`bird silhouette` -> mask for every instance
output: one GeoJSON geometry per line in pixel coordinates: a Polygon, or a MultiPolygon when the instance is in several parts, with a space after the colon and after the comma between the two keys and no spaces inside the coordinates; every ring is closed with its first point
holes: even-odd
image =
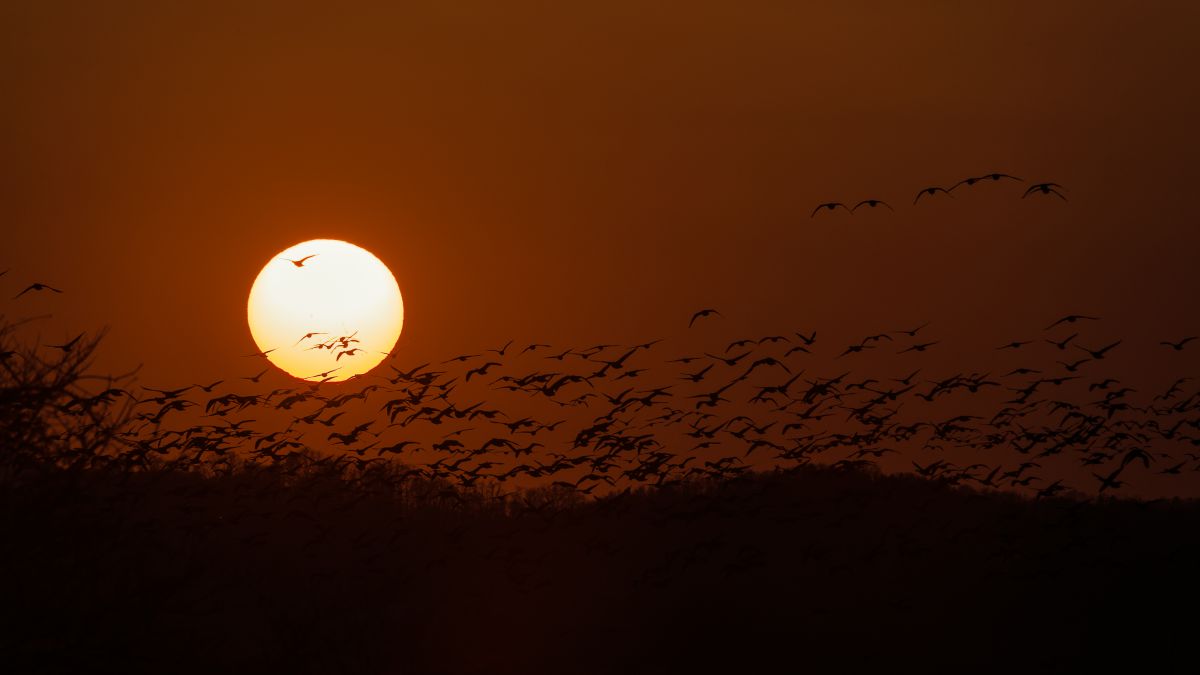
{"type": "Polygon", "coordinates": [[[265,358],[271,353],[278,348],[274,348],[264,351],[259,351],[251,354],[243,355],[243,358],[247,358],[260,357],[265,358]]]}
{"type": "Polygon", "coordinates": [[[894,211],[893,207],[885,201],[876,199],[866,199],[857,203],[854,207],[850,208],[850,212],[853,213],[859,208],[865,205],[866,206],[873,209],[879,206],[885,206],[890,210],[894,211]]]}
{"type": "Polygon", "coordinates": [[[1094,359],[1099,360],[1104,358],[1105,354],[1122,343],[1122,340],[1118,340],[1098,350],[1092,350],[1077,344],[1076,348],[1089,354],[1094,359]]]}
{"type": "Polygon", "coordinates": [[[267,368],[260,372],[254,376],[246,377],[241,377],[240,379],[246,380],[254,383],[258,383],[260,379],[264,374],[268,372],[269,368],[267,368]]]}
{"type": "Polygon", "coordinates": [[[844,204],[840,202],[828,202],[826,203],[821,203],[815,207],[810,215],[810,218],[814,218],[816,214],[823,209],[828,211],[832,211],[839,207],[852,214],[852,210],[844,204]]]}
{"type": "Polygon", "coordinates": [[[1160,344],[1171,348],[1176,351],[1182,351],[1186,345],[1190,342],[1200,338],[1200,336],[1188,336],[1177,342],[1163,341],[1160,344]]]}
{"type": "Polygon", "coordinates": [[[722,316],[718,310],[714,309],[703,309],[694,313],[691,318],[688,325],[690,329],[698,319],[710,316],[716,316],[720,317],[722,316]]]}
{"type": "Polygon", "coordinates": [[[1002,179],[1011,179],[1019,182],[1023,180],[1014,176],[1002,173],[990,173],[981,176],[971,177],[961,180],[949,189],[952,191],[958,187],[964,185],[969,187],[978,182],[986,180],[999,181],[1002,179]]]}
{"type": "Polygon", "coordinates": [[[914,206],[924,196],[932,197],[939,192],[951,197],[954,197],[947,189],[937,186],[931,186],[922,189],[917,192],[913,202],[914,206]]]}
{"type": "Polygon", "coordinates": [[[318,335],[327,335],[327,333],[321,332],[309,332],[296,341],[293,346],[297,345],[305,340],[310,339],[318,335]]]}
{"type": "Polygon", "coordinates": [[[16,299],[31,291],[38,292],[46,290],[61,294],[63,291],[59,289],[43,283],[36,282],[31,284],[15,296],[13,299],[16,299]]]}
{"type": "Polygon", "coordinates": [[[84,335],[84,333],[81,333],[64,344],[54,345],[47,345],[48,347],[60,350],[66,353],[70,352],[84,335]]]}
{"type": "Polygon", "coordinates": [[[297,260],[287,259],[280,259],[291,263],[298,268],[303,267],[306,261],[320,254],[311,254],[297,260]]]}
{"type": "Polygon", "coordinates": [[[1055,188],[1062,189],[1062,186],[1055,183],[1039,183],[1029,187],[1021,197],[1025,198],[1032,194],[1052,194],[1058,197],[1064,201],[1067,201],[1066,197],[1055,188]]]}
{"type": "Polygon", "coordinates": [[[1096,321],[1100,319],[1097,317],[1084,315],[1072,314],[1071,315],[1067,315],[1057,320],[1045,328],[1044,330],[1050,330],[1061,324],[1065,323],[1072,324],[1082,320],[1096,321]]]}
{"type": "Polygon", "coordinates": [[[924,352],[930,347],[939,344],[938,340],[933,342],[921,343],[912,345],[896,353],[902,354],[915,351],[916,352],[924,352]]]}

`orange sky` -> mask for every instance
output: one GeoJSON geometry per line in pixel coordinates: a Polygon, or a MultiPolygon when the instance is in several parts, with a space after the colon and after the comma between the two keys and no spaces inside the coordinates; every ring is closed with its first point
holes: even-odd
{"type": "MultiPolygon", "coordinates": [[[[1200,56],[1200,11],[1188,3],[815,3],[691,3],[673,8],[616,0],[585,9],[577,3],[227,3],[7,3],[0,11],[3,163],[0,167],[0,269],[11,267],[4,293],[37,279],[67,290],[62,297],[26,298],[20,312],[54,311],[48,340],[109,324],[105,359],[115,368],[144,363],[142,381],[171,385],[246,368],[239,356],[253,350],[243,308],[253,277],[271,255],[305,238],[338,237],[364,246],[392,266],[405,298],[404,360],[415,363],[513,339],[564,344],[685,337],[687,316],[697,307],[721,307],[735,332],[757,334],[816,327],[839,341],[933,319],[944,339],[969,346],[1017,338],[1070,310],[1104,315],[1108,332],[1148,345],[1200,330],[1192,311],[1200,281],[1191,266],[1197,251],[1198,89],[1190,85],[1200,56]],[[955,199],[910,206],[915,190],[991,170],[1067,185],[1070,204],[1051,198],[1020,200],[1018,185],[986,185],[955,199]],[[808,218],[818,201],[887,198],[899,211],[808,218]]],[[[1137,367],[1174,374],[1179,362],[1149,346],[1137,367]]]]}

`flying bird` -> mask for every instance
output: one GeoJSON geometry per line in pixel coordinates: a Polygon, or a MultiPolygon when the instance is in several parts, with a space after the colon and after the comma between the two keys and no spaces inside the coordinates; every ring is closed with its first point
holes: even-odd
{"type": "Polygon", "coordinates": [[[1200,336],[1188,336],[1177,342],[1164,341],[1160,342],[1161,345],[1168,346],[1177,351],[1182,351],[1185,346],[1190,342],[1197,339],[1200,339],[1200,336]]]}
{"type": "Polygon", "coordinates": [[[36,282],[31,284],[13,298],[16,299],[31,291],[39,291],[48,290],[58,294],[64,292],[61,290],[43,283],[36,282]]]}
{"type": "Polygon", "coordinates": [[[860,207],[865,205],[872,209],[882,205],[893,211],[895,210],[891,205],[884,201],[876,199],[867,199],[859,202],[849,210],[852,214],[860,207]]]}
{"type": "Polygon", "coordinates": [[[1023,179],[1010,175],[1002,173],[991,173],[980,176],[970,177],[960,181],[950,188],[948,188],[952,191],[961,185],[972,186],[976,183],[986,180],[998,181],[1002,179],[1009,179],[1017,181],[1022,181],[1023,179]]]}
{"type": "Polygon", "coordinates": [[[298,260],[282,259],[292,264],[298,268],[303,267],[306,261],[320,254],[311,254],[298,260]]]}
{"type": "Polygon", "coordinates": [[[934,342],[922,343],[912,345],[905,349],[896,353],[902,354],[913,351],[920,352],[924,352],[930,347],[939,343],[935,340],[934,342]]]}
{"type": "Polygon", "coordinates": [[[915,206],[922,196],[927,196],[931,197],[939,192],[943,193],[950,197],[953,197],[947,189],[937,186],[930,186],[922,189],[917,193],[913,203],[915,206]]]}
{"type": "Polygon", "coordinates": [[[1069,344],[1074,338],[1078,337],[1078,333],[1074,333],[1063,340],[1059,341],[1050,340],[1050,339],[1045,340],[1046,343],[1056,346],[1060,350],[1065,350],[1069,344]]]}
{"type": "Polygon", "coordinates": [[[1031,194],[1054,194],[1064,201],[1067,201],[1066,197],[1055,188],[1065,189],[1061,185],[1054,183],[1039,183],[1028,188],[1022,196],[1023,200],[1031,194]]]}
{"type": "Polygon", "coordinates": [[[48,345],[48,347],[61,350],[65,353],[70,352],[82,337],[85,333],[81,333],[66,343],[59,345],[48,345]]]}
{"type": "Polygon", "coordinates": [[[257,384],[263,375],[268,372],[269,368],[262,371],[256,375],[251,377],[242,377],[240,378],[257,384]]]}
{"type": "Polygon", "coordinates": [[[839,207],[843,208],[852,214],[854,212],[842,202],[828,202],[817,205],[811,213],[810,218],[814,218],[817,213],[823,209],[830,211],[832,211],[839,207]]]}
{"type": "Polygon", "coordinates": [[[1081,320],[1093,320],[1091,321],[1099,320],[1099,317],[1072,314],[1062,317],[1045,328],[1044,330],[1049,330],[1061,324],[1066,323],[1072,324],[1081,320]]]}
{"type": "Polygon", "coordinates": [[[274,348],[265,351],[261,351],[247,355],[243,355],[243,358],[261,357],[266,358],[268,354],[276,350],[278,348],[274,348]]]}
{"type": "Polygon", "coordinates": [[[328,333],[320,332],[309,332],[299,339],[293,346],[297,345],[301,342],[305,340],[310,339],[315,336],[320,335],[325,335],[328,333]]]}
{"type": "Polygon", "coordinates": [[[1076,344],[1076,348],[1086,352],[1094,359],[1098,360],[1103,359],[1105,354],[1109,351],[1122,343],[1123,341],[1119,340],[1098,350],[1092,350],[1076,344]]]}
{"type": "Polygon", "coordinates": [[[714,309],[703,309],[693,314],[689,322],[689,328],[691,328],[698,319],[714,315],[720,317],[722,316],[718,310],[714,309]]]}

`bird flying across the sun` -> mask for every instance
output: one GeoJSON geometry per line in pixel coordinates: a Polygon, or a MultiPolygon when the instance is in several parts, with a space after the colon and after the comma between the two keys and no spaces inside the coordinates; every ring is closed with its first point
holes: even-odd
{"type": "Polygon", "coordinates": [[[844,209],[853,214],[853,211],[843,203],[839,202],[828,202],[817,205],[811,213],[810,218],[815,217],[816,214],[823,209],[830,211],[832,211],[839,207],[844,209]]]}
{"type": "Polygon", "coordinates": [[[703,309],[693,314],[689,322],[689,328],[691,328],[698,319],[714,315],[720,317],[722,316],[718,310],[709,308],[711,309],[703,309]]]}
{"type": "Polygon", "coordinates": [[[303,267],[306,261],[320,254],[311,254],[296,260],[288,259],[284,258],[280,259],[291,263],[298,268],[303,267]]]}
{"type": "Polygon", "coordinates": [[[293,346],[297,345],[305,340],[310,339],[318,335],[325,335],[328,333],[320,332],[309,332],[299,339],[293,346]]]}
{"type": "Polygon", "coordinates": [[[1032,194],[1054,194],[1064,201],[1068,201],[1062,193],[1057,190],[1066,188],[1056,183],[1039,183],[1029,187],[1021,197],[1025,198],[1032,194]]]}
{"type": "Polygon", "coordinates": [[[307,378],[302,379],[328,378],[333,373],[337,371],[342,369],[343,366],[338,366],[336,368],[316,374],[307,378]]]}
{"type": "Polygon", "coordinates": [[[969,187],[979,182],[986,180],[998,181],[1002,179],[1009,179],[1017,181],[1023,181],[1023,179],[1004,173],[990,173],[979,176],[970,177],[962,180],[948,189],[952,191],[960,186],[965,185],[969,187]]]}
{"type": "Polygon", "coordinates": [[[39,292],[44,290],[48,290],[58,294],[64,292],[61,290],[43,283],[36,282],[31,284],[13,298],[16,299],[31,291],[39,292]]]}
{"type": "Polygon", "coordinates": [[[874,208],[878,206],[885,206],[890,210],[894,211],[893,207],[885,201],[876,199],[866,199],[859,202],[849,210],[853,213],[860,207],[867,206],[870,208],[874,208]]]}
{"type": "Polygon", "coordinates": [[[931,186],[921,189],[916,195],[913,202],[914,206],[923,196],[927,196],[931,197],[940,192],[950,197],[954,196],[945,188],[937,186],[931,186]]]}
{"type": "Polygon", "coordinates": [[[363,349],[355,347],[357,348],[351,348],[343,351],[339,351],[334,361],[339,361],[344,356],[353,356],[360,352],[364,351],[363,349]]]}

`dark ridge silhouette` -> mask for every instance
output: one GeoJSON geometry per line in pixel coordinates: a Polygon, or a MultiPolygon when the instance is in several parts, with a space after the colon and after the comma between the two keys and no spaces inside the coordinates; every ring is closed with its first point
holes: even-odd
{"type": "MultiPolygon", "coordinates": [[[[1176,610],[1198,600],[1190,579],[1200,558],[1200,505],[1189,499],[1112,499],[1133,475],[1191,472],[1200,455],[1163,463],[1166,444],[1190,441],[1198,396],[1179,379],[1141,412],[1123,407],[1135,391],[1110,377],[1081,404],[1055,399],[1042,417],[1028,399],[1039,389],[1067,385],[1075,376],[1040,376],[991,416],[945,413],[917,422],[901,421],[893,406],[914,394],[939,400],[1005,388],[988,374],[962,373],[918,387],[920,367],[897,379],[792,372],[775,354],[791,344],[782,334],[739,340],[726,346],[740,354],[691,357],[717,372],[690,370],[701,393],[674,392],[671,385],[628,386],[620,377],[656,354],[657,342],[569,348],[583,374],[516,369],[507,345],[452,361],[458,369],[396,368],[378,383],[307,384],[254,393],[227,392],[194,401],[195,386],[134,388],[133,375],[98,378],[89,370],[101,335],[77,337],[69,351],[19,342],[14,324],[0,322],[0,448],[0,529],[7,551],[0,558],[0,650],[22,672],[605,673],[747,671],[790,666],[841,671],[918,666],[925,672],[1057,672],[1170,662],[1193,628],[1176,610]],[[1092,469],[1096,483],[1083,492],[1046,472],[1065,453],[1092,469]],[[543,407],[502,407],[456,391],[464,372],[478,372],[473,385],[543,407]],[[986,442],[986,463],[952,458],[950,445],[986,442]],[[786,416],[726,412],[747,397],[786,416]],[[894,455],[915,472],[884,474],[874,463],[894,455]],[[856,430],[807,433],[823,417],[856,430]],[[1022,432],[987,440],[1017,414],[1022,432]],[[1021,460],[990,459],[1010,446],[1021,460]],[[904,444],[919,433],[925,440],[916,450],[904,444]]],[[[887,332],[863,337],[856,347],[896,341],[887,332]]],[[[801,342],[819,348],[815,332],[801,342]]]]}

